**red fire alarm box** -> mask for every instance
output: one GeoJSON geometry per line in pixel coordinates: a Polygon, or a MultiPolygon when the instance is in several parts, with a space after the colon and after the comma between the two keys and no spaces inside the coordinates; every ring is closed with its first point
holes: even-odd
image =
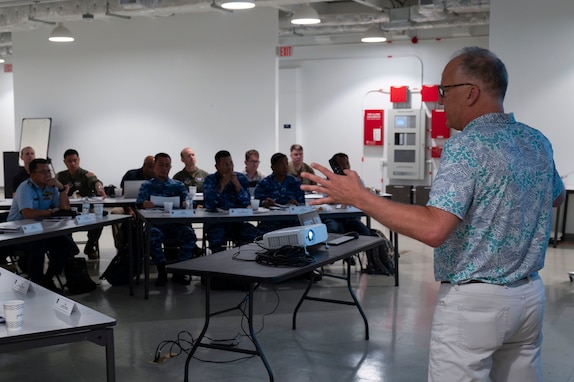
{"type": "Polygon", "coordinates": [[[423,85],[422,87],[421,94],[422,102],[438,102],[438,85],[423,85]]]}
{"type": "Polygon", "coordinates": [[[431,138],[450,138],[450,129],[446,125],[446,116],[443,110],[432,110],[431,115],[431,138]]]}
{"type": "Polygon", "coordinates": [[[395,87],[391,86],[390,91],[390,101],[393,103],[403,103],[407,102],[407,86],[395,87]]]}
{"type": "Polygon", "coordinates": [[[364,110],[364,146],[381,146],[383,143],[383,122],[384,110],[364,110]]]}

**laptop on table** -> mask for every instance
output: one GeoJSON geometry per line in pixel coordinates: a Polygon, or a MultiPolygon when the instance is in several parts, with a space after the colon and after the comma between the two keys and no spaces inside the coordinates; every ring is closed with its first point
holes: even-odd
{"type": "Polygon", "coordinates": [[[146,181],[144,180],[127,180],[125,181],[124,182],[124,198],[137,198],[137,197],[139,193],[140,186],[146,181]]]}

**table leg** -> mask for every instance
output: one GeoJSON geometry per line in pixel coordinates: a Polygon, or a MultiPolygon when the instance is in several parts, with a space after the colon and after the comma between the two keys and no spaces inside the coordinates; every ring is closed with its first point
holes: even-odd
{"type": "MultiPolygon", "coordinates": [[[[557,206],[559,207],[556,207],[556,213],[555,226],[553,242],[553,247],[556,248],[557,246],[558,241],[558,237],[560,218],[561,206],[557,206]]],[[[562,223],[565,224],[565,223],[566,222],[562,223]]]]}
{"type": "Polygon", "coordinates": [[[205,313],[205,320],[203,328],[200,334],[194,343],[192,348],[189,353],[185,365],[185,369],[184,382],[189,382],[189,365],[192,358],[198,347],[208,348],[253,355],[258,355],[261,359],[268,373],[270,382],[274,382],[274,377],[270,366],[256,337],[256,333],[253,327],[253,305],[254,283],[249,283],[248,306],[247,317],[250,335],[252,342],[257,350],[237,348],[231,348],[213,344],[205,344],[201,343],[208,328],[211,316],[214,316],[234,310],[239,309],[245,314],[241,308],[241,305],[231,308],[212,313],[210,309],[210,301],[211,279],[210,277],[206,277],[206,282],[205,286],[206,290],[205,295],[206,300],[205,313]]]}
{"type": "Polygon", "coordinates": [[[106,343],[105,347],[106,351],[106,366],[107,382],[116,382],[115,373],[115,358],[114,341],[113,328],[107,328],[105,333],[106,339],[106,343]]]}
{"type": "Polygon", "coordinates": [[[210,308],[210,298],[211,282],[211,278],[207,276],[205,284],[205,320],[204,325],[200,334],[193,344],[193,346],[188,355],[185,364],[184,382],[189,382],[189,365],[192,358],[197,349],[200,345],[203,338],[208,328],[211,315],[210,308]]]}
{"type": "Polygon", "coordinates": [[[267,371],[269,376],[269,380],[272,382],[274,381],[274,377],[270,366],[256,337],[256,334],[253,327],[253,299],[254,283],[250,283],[249,286],[248,316],[248,324],[251,338],[254,345],[267,371]]]}
{"type": "Polygon", "coordinates": [[[113,327],[108,327],[95,330],[91,330],[84,333],[82,332],[66,336],[65,334],[60,337],[46,338],[49,343],[44,345],[37,343],[38,346],[49,346],[62,343],[68,343],[86,340],[105,347],[106,357],[106,372],[107,382],[116,382],[115,373],[115,359],[114,340],[113,327]],[[57,341],[59,340],[62,340],[66,342],[57,341]]]}
{"type": "Polygon", "coordinates": [[[129,269],[128,273],[129,275],[129,286],[130,296],[134,296],[134,285],[133,264],[133,260],[134,262],[133,255],[134,252],[133,247],[133,241],[132,222],[133,221],[129,220],[125,223],[128,227],[128,253],[129,259],[128,263],[129,269]]]}
{"type": "MultiPolygon", "coordinates": [[[[308,300],[331,303],[356,306],[364,321],[365,327],[365,339],[369,340],[369,327],[367,318],[352,288],[351,281],[351,267],[350,263],[347,263],[347,269],[346,276],[342,276],[324,273],[324,276],[329,277],[346,280],[348,289],[349,292],[353,301],[347,301],[315,297],[307,296],[313,284],[313,278],[311,276],[307,287],[296,306],[292,318],[292,329],[296,330],[296,318],[298,311],[304,300],[308,300]]],[[[353,254],[348,257],[355,255],[353,254]]]]}
{"type": "Polygon", "coordinates": [[[144,252],[143,256],[144,266],[144,298],[149,300],[149,290],[150,268],[150,253],[151,241],[149,229],[150,227],[146,225],[144,229],[144,238],[145,236],[144,245],[144,252]]]}
{"type": "Polygon", "coordinates": [[[309,282],[306,289],[301,297],[294,310],[293,316],[292,319],[292,330],[296,330],[296,318],[298,311],[301,306],[303,302],[307,297],[308,293],[310,290],[312,286],[313,282],[313,275],[311,274],[309,278],[309,282]]]}
{"type": "Polygon", "coordinates": [[[365,327],[365,340],[369,340],[369,327],[367,318],[353,290],[351,283],[351,266],[350,262],[347,262],[347,269],[346,276],[347,286],[350,294],[353,300],[363,319],[365,327]]]}
{"type": "Polygon", "coordinates": [[[394,231],[392,231],[391,235],[393,239],[394,253],[395,276],[395,286],[398,287],[399,285],[399,248],[398,233],[394,231]]]}

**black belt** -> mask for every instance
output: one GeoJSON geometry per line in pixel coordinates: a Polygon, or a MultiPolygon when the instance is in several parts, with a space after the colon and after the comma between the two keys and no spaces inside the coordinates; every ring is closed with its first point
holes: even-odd
{"type": "MultiPolygon", "coordinates": [[[[466,284],[470,284],[481,283],[490,284],[484,281],[478,280],[473,280],[475,279],[462,283],[458,284],[461,285],[466,284]]],[[[537,274],[538,273],[534,273],[530,275],[516,281],[512,284],[526,280],[529,278],[535,277],[537,274]]],[[[439,283],[443,284],[449,284],[452,282],[450,281],[444,280],[439,283]]],[[[493,285],[506,285],[504,284],[492,284],[493,285]]]]}
{"type": "MultiPolygon", "coordinates": [[[[460,284],[467,284],[482,283],[486,283],[486,282],[479,280],[470,280],[470,281],[462,283],[460,284]]],[[[448,284],[446,283],[450,284],[452,282],[448,281],[441,281],[441,284],[448,284]]]]}

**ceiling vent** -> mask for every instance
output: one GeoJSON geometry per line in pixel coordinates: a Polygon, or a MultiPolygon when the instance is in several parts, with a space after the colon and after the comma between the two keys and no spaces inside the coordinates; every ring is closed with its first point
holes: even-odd
{"type": "Polygon", "coordinates": [[[390,10],[389,21],[389,23],[394,24],[408,24],[410,20],[410,8],[408,7],[405,7],[401,8],[394,8],[390,10]]]}

